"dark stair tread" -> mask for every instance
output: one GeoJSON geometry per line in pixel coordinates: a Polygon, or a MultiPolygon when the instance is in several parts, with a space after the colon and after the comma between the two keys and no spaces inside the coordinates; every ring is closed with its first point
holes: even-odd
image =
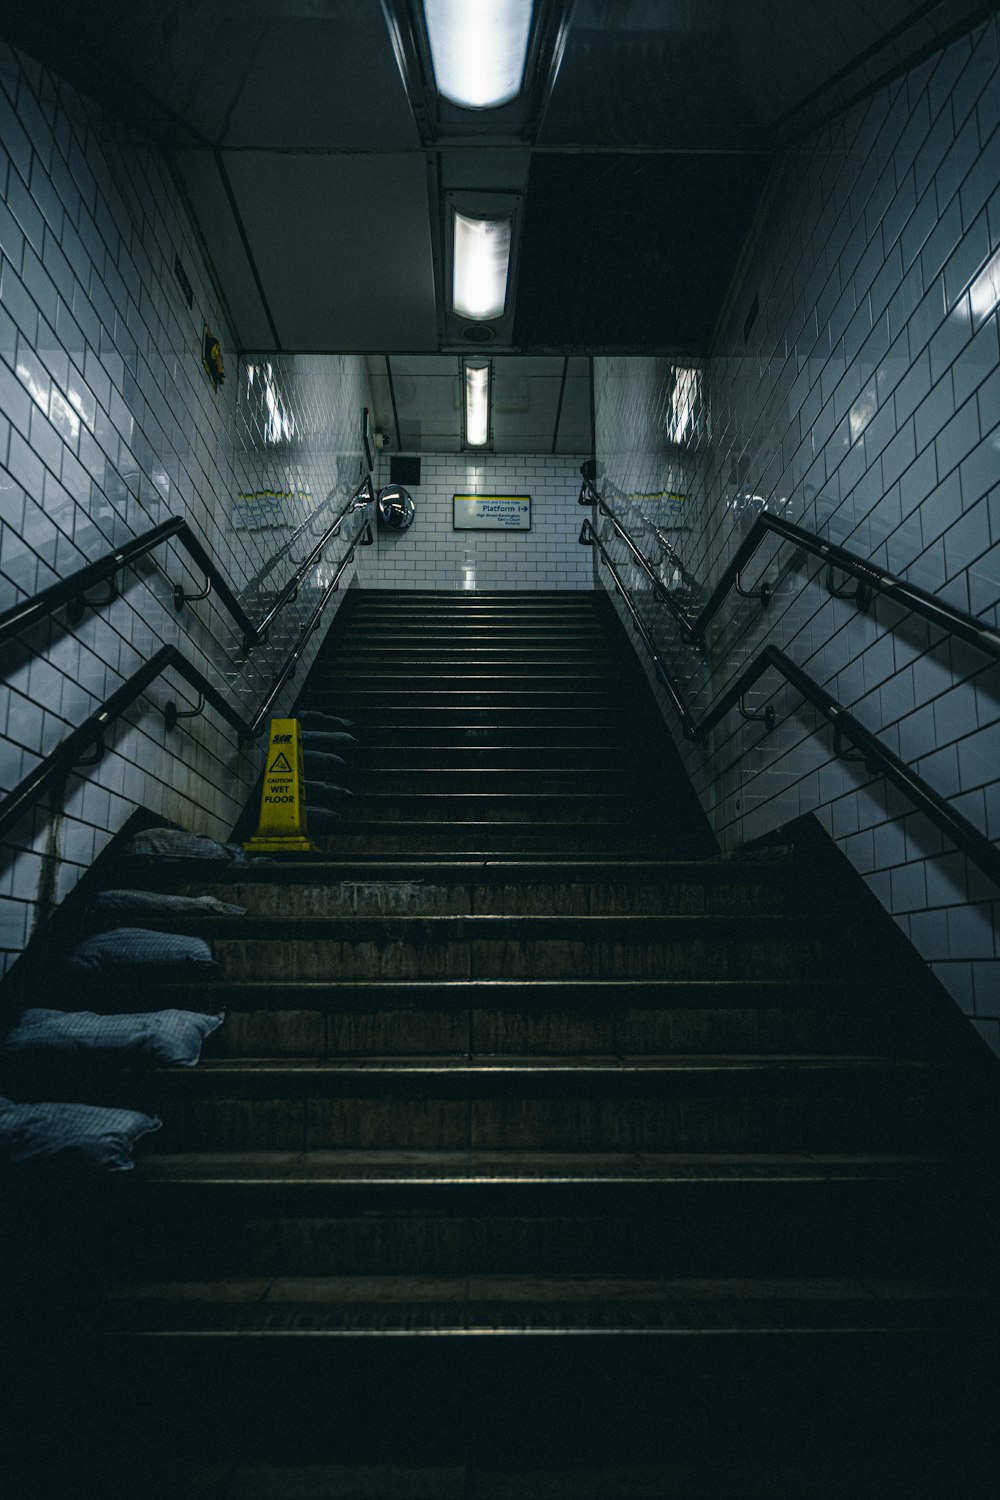
{"type": "Polygon", "coordinates": [[[906,1058],[897,1056],[800,1054],[751,1056],[740,1054],[653,1057],[602,1054],[591,1057],[574,1056],[557,1058],[511,1057],[487,1060],[444,1057],[378,1057],[318,1060],[308,1059],[203,1060],[197,1073],[170,1069],[154,1069],[160,1076],[179,1077],[270,1072],[279,1075],[299,1075],[304,1072],[370,1075],[390,1071],[410,1075],[419,1074],[433,1077],[465,1073],[475,1076],[544,1076],[602,1074],[613,1076],[625,1072],[674,1075],[741,1072],[760,1073],[871,1071],[919,1073],[933,1066],[921,1058],[906,1058]]]}
{"type": "Polygon", "coordinates": [[[943,1186],[974,1179],[974,1175],[946,1156],[905,1153],[819,1153],[797,1152],[747,1153],[708,1152],[696,1153],[461,1150],[457,1151],[347,1150],[318,1149],[310,1151],[275,1151],[147,1153],[137,1163],[135,1185],[208,1183],[245,1184],[353,1183],[430,1184],[534,1183],[539,1184],[648,1182],[671,1183],[937,1183],[943,1186]]]}
{"type": "Polygon", "coordinates": [[[997,1283],[968,1283],[945,1279],[882,1280],[877,1278],[662,1278],[537,1275],[373,1276],[286,1276],[213,1281],[121,1282],[107,1292],[103,1309],[111,1332],[131,1333],[251,1334],[431,1332],[622,1332],[714,1334],[868,1330],[884,1332],[997,1325],[1000,1313],[997,1283]]]}
{"type": "MultiPolygon", "coordinates": [[[[803,1097],[813,1106],[830,1097],[852,1096],[859,1102],[884,1104],[924,1092],[929,1065],[912,1059],[828,1055],[806,1056],[656,1057],[652,1056],[490,1057],[379,1058],[374,1056],[207,1059],[196,1069],[153,1069],[128,1075],[132,1090],[156,1100],[199,1099],[208,1102],[220,1099],[317,1100],[361,1097],[375,1099],[441,1098],[456,1101],[533,1100],[548,1108],[571,1099],[636,1100],[675,1104],[688,1099],[803,1097]]],[[[87,1092],[100,1083],[97,1073],[87,1092]]]]}
{"type": "Polygon", "coordinates": [[[631,943],[661,939],[669,941],[741,938],[804,940],[811,938],[821,941],[840,930],[836,917],[820,925],[794,913],[592,914],[478,913],[360,913],[325,915],[232,916],[196,911],[143,917],[144,924],[151,929],[192,931],[248,942],[267,941],[270,936],[283,933],[308,938],[379,935],[388,940],[394,931],[402,938],[415,936],[427,941],[471,938],[587,941],[600,938],[631,943]]]}
{"type": "Polygon", "coordinates": [[[981,1459],[964,1452],[960,1461],[954,1452],[865,1459],[841,1454],[808,1459],[722,1456],[714,1452],[702,1457],[659,1461],[635,1452],[626,1459],[565,1457],[531,1464],[518,1455],[470,1462],[440,1456],[439,1462],[278,1462],[200,1463],[161,1456],[158,1462],[126,1459],[131,1493],[146,1500],[710,1500],[906,1500],[996,1500],[996,1471],[985,1472],[981,1459]]]}
{"type": "MultiPolygon", "coordinates": [[[[798,877],[797,867],[790,862],[639,859],[584,856],[571,859],[564,856],[546,861],[542,856],[529,861],[515,857],[466,855],[452,860],[433,855],[393,859],[387,868],[387,858],[334,859],[321,855],[304,855],[262,865],[221,864],[205,861],[176,862],[176,868],[186,878],[191,871],[210,877],[214,883],[292,884],[297,883],[326,884],[369,879],[397,882],[411,879],[451,881],[518,880],[538,881],[555,879],[574,884],[613,876],[616,882],[655,877],[662,881],[749,884],[763,882],[789,887],[798,877]]],[[[163,866],[146,866],[152,876],[159,873],[163,866]]],[[[173,873],[175,866],[172,861],[165,872],[173,873]]]]}

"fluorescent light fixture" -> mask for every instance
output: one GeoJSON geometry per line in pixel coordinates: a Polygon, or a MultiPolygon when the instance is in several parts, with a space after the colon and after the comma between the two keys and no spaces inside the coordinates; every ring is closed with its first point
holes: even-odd
{"type": "Polygon", "coordinates": [[[473,366],[467,364],[464,369],[465,387],[465,433],[467,446],[479,447],[487,444],[489,433],[489,398],[490,366],[473,366]]]}
{"type": "Polygon", "coordinates": [[[424,13],[436,85],[441,95],[459,106],[475,109],[492,108],[511,101],[522,89],[531,27],[533,0],[424,0],[424,13]]]}
{"type": "Polygon", "coordinates": [[[452,298],[454,311],[459,315],[471,319],[487,319],[501,317],[505,308],[512,233],[512,222],[510,218],[487,219],[470,217],[456,211],[454,215],[453,272],[452,298]]]}

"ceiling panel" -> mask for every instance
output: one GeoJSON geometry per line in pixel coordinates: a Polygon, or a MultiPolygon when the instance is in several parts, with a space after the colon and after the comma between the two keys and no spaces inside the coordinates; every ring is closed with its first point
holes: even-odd
{"type": "Polygon", "coordinates": [[[520,346],[595,352],[611,349],[629,352],[681,349],[697,352],[706,346],[769,165],[762,156],[612,154],[593,161],[587,154],[535,156],[529,181],[513,340],[520,346]]]}
{"type": "Polygon", "coordinates": [[[376,168],[366,156],[276,155],[253,152],[226,152],[224,158],[282,348],[312,352],[360,352],[390,349],[425,349],[436,345],[437,331],[426,181],[422,157],[382,155],[376,168]]]}
{"type": "Polygon", "coordinates": [[[282,18],[267,23],[263,39],[229,118],[224,143],[228,147],[269,147],[275,149],[328,149],[397,150],[418,148],[420,142],[391,48],[387,46],[385,24],[378,4],[343,8],[336,17],[282,18]]]}
{"type": "MultiPolygon", "coordinates": [[[[493,452],[551,453],[556,435],[556,416],[560,412],[558,452],[589,451],[591,433],[589,360],[548,357],[494,356],[493,361],[493,452]],[[567,366],[567,379],[563,388],[563,367],[567,366]]],[[[394,451],[460,451],[462,430],[460,357],[395,355],[388,360],[368,360],[376,426],[390,434],[394,451]],[[399,440],[397,445],[395,423],[398,416],[399,440]]]]}
{"type": "MultiPolygon", "coordinates": [[[[498,324],[491,346],[528,354],[704,352],[774,149],[985,12],[983,0],[586,0],[536,0],[542,67],[519,100],[495,112],[441,107],[414,23],[416,0],[0,0],[2,31],[166,150],[174,154],[243,345],[321,352],[482,352],[446,307],[448,193],[504,190],[519,195],[523,239],[515,251],[513,313],[498,324]],[[571,16],[547,111],[540,108],[560,28],[571,16]],[[232,195],[213,158],[219,148],[232,195]]],[[[506,442],[516,415],[527,443],[540,443],[551,413],[551,391],[514,409],[513,389],[497,403],[498,441],[506,442]]],[[[557,442],[578,423],[579,396],[568,382],[557,442]]],[[[411,420],[425,434],[444,419],[415,409],[411,420]]]]}

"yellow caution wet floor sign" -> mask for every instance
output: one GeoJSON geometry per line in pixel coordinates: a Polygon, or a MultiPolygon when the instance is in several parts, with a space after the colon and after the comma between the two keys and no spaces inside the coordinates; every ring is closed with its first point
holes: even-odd
{"type": "Polygon", "coordinates": [[[272,719],[261,801],[259,825],[256,834],[244,847],[253,852],[303,851],[318,852],[318,847],[308,837],[304,785],[304,771],[300,723],[294,719],[272,719]]]}

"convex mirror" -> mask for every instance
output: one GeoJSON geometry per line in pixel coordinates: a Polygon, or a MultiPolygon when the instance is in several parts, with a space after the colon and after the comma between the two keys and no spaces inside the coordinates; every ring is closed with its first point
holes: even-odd
{"type": "Polygon", "coordinates": [[[413,522],[415,515],[415,503],[407,490],[399,485],[391,485],[381,490],[378,497],[377,507],[380,518],[384,525],[394,530],[401,531],[406,530],[413,522]]]}

